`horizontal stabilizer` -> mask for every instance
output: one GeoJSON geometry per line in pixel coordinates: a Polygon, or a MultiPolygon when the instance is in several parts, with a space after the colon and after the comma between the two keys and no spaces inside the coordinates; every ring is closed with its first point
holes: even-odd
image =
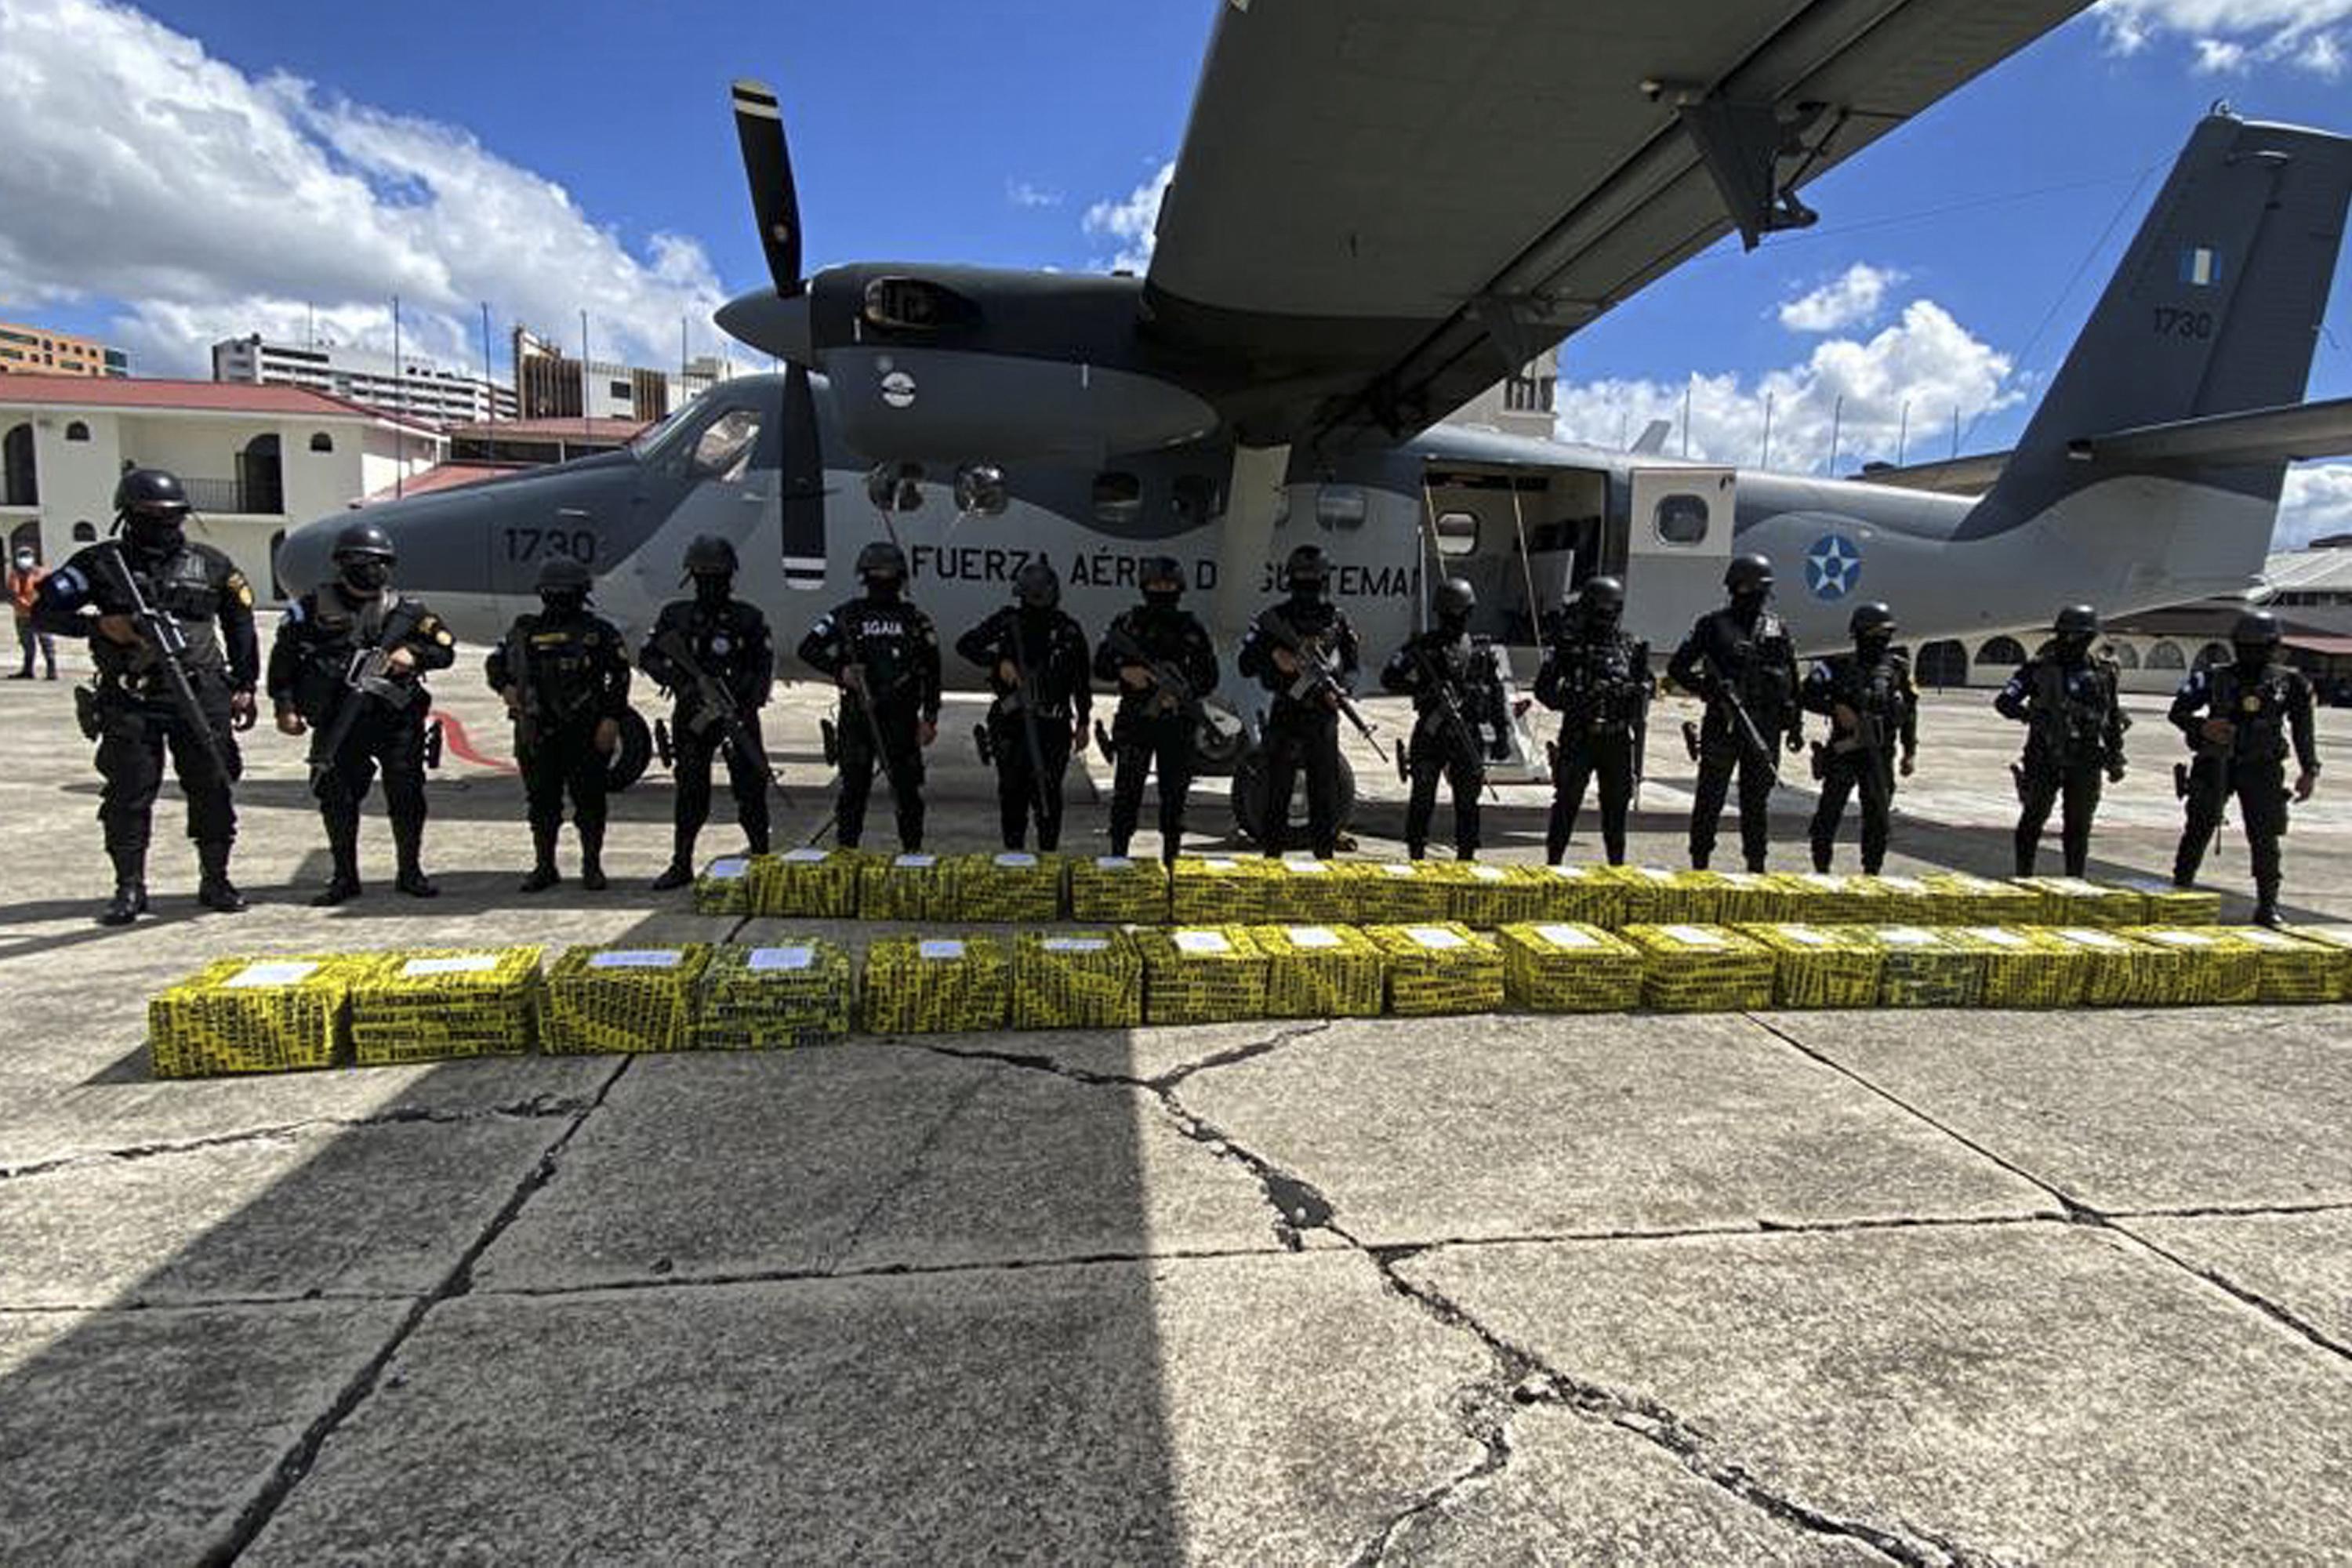
{"type": "Polygon", "coordinates": [[[1665,442],[1673,428],[1671,422],[1664,419],[1653,419],[1629,449],[1634,455],[1647,456],[1663,454],[1665,442]]]}
{"type": "Polygon", "coordinates": [[[2080,461],[2143,463],[2178,461],[2220,467],[2283,461],[2291,462],[2352,454],[2352,397],[2162,423],[2070,440],[2067,456],[2080,461]]]}
{"type": "Polygon", "coordinates": [[[1850,477],[1865,482],[1945,494],[1979,495],[1990,489],[2004,468],[2011,454],[2002,451],[1956,458],[1947,460],[1902,466],[1881,463],[1867,464],[1861,472],[1850,477]]]}

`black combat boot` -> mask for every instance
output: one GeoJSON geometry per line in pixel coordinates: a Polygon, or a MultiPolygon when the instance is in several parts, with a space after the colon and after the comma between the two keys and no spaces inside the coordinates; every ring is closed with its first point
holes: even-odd
{"type": "Polygon", "coordinates": [[[391,824],[396,852],[395,889],[402,893],[414,898],[429,899],[438,897],[439,888],[424,871],[421,865],[421,845],[424,825],[422,819],[396,818],[391,824]]]}
{"type": "Polygon", "coordinates": [[[310,900],[312,907],[330,908],[341,905],[358,896],[362,890],[357,867],[357,821],[335,820],[327,825],[331,865],[330,879],[324,888],[310,900]]]}
{"type": "MultiPolygon", "coordinates": [[[[673,860],[650,884],[651,891],[665,892],[688,886],[695,879],[693,868],[695,833],[681,828],[675,831],[673,860]]],[[[753,853],[765,853],[762,849],[755,849],[753,853]]]]}
{"type": "Polygon", "coordinates": [[[215,912],[236,913],[245,911],[248,903],[227,874],[232,845],[228,840],[211,840],[199,844],[200,879],[197,897],[200,906],[215,912]]]}
{"type": "Polygon", "coordinates": [[[534,868],[519,885],[519,891],[525,893],[538,893],[555,887],[562,880],[555,861],[556,831],[552,829],[533,828],[535,858],[534,868]]]}
{"type": "Polygon", "coordinates": [[[115,850],[110,852],[115,873],[116,883],[113,897],[96,921],[103,926],[117,927],[129,925],[148,910],[148,896],[143,879],[143,851],[115,850]]]}
{"type": "Polygon", "coordinates": [[[600,863],[604,835],[601,827],[593,830],[583,829],[579,831],[582,856],[581,886],[584,890],[594,892],[605,890],[610,883],[600,863]]]}
{"type": "Polygon", "coordinates": [[[2277,904],[2279,885],[2275,879],[2257,884],[2255,904],[2252,916],[2253,923],[2269,928],[2276,928],[2283,923],[2277,904]]]}

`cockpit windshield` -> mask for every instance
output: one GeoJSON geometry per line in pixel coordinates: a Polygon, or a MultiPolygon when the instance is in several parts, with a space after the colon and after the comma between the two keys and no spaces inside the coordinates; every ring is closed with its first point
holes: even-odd
{"type": "Polygon", "coordinates": [[[627,442],[627,451],[640,459],[648,458],[659,453],[689,417],[707,411],[707,405],[698,400],[688,403],[641,431],[627,442]]]}

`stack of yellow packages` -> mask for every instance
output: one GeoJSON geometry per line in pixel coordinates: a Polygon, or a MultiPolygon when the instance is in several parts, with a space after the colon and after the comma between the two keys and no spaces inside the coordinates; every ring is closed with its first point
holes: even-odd
{"type": "Polygon", "coordinates": [[[1789,1009],[1862,1008],[1874,1005],[1879,995],[1884,951],[1864,928],[1847,925],[1820,926],[1800,923],[1745,925],[1740,932],[1777,955],[1774,994],[1776,1005],[1789,1009]]]}
{"type": "Polygon", "coordinates": [[[939,855],[910,851],[891,858],[871,858],[860,868],[858,884],[858,915],[867,921],[942,922],[955,920],[954,893],[949,868],[939,855]]]}
{"type": "Polygon", "coordinates": [[[2263,963],[2260,947],[2241,939],[2242,933],[2213,926],[2192,927],[2160,924],[2128,929],[2121,933],[2138,942],[2181,952],[2184,962],[2171,977],[2164,1002],[2179,1005],[2235,1005],[2254,1004],[2261,996],[2263,963]]]}
{"type": "Polygon", "coordinates": [[[1790,906],[1794,902],[1788,889],[1772,874],[1737,870],[1690,874],[1708,879],[1717,889],[1715,904],[1715,923],[1736,926],[1750,923],[1782,923],[1791,919],[1790,906]]]}
{"type": "Polygon", "coordinates": [[[1347,923],[1353,919],[1360,900],[1355,885],[1365,870],[1357,864],[1306,858],[1286,858],[1272,863],[1267,895],[1269,921],[1334,924],[1347,923]]]}
{"type": "Polygon", "coordinates": [[[1876,879],[1855,873],[1810,872],[1778,873],[1776,879],[1787,894],[1790,922],[1815,925],[1902,923],[1898,921],[1890,921],[1881,911],[1885,898],[1876,879]]]}
{"type": "Polygon", "coordinates": [[[1629,1011],[1640,1004],[1643,973],[1643,956],[1634,947],[1598,926],[1587,922],[1517,923],[1496,932],[1504,958],[1507,995],[1513,1005],[1533,1011],[1550,1013],[1591,1013],[1629,1011]]]}
{"type": "Polygon", "coordinates": [[[1003,943],[987,936],[927,937],[909,934],[877,937],[868,949],[861,1001],[863,1025],[868,1032],[881,1034],[949,1033],[995,1030],[1005,1026],[1010,1006],[1010,966],[1003,943]]]}
{"type": "Polygon", "coordinates": [[[738,856],[715,858],[697,877],[692,889],[693,908],[698,914],[718,916],[744,916],[752,912],[753,861],[750,857],[738,856]]]}
{"type": "Polygon", "coordinates": [[[1235,925],[1139,931],[1134,934],[1145,965],[1145,1016],[1154,1025],[1221,1023],[1253,1019],[1264,1016],[1270,963],[1243,927],[1235,925]]]}
{"type": "Polygon", "coordinates": [[[2221,893],[2194,888],[2179,889],[2165,879],[2137,877],[2123,879],[2117,886],[2139,895],[2143,902],[2143,918],[2147,924],[2178,928],[2201,928],[2221,923],[2221,893]]]}
{"type": "Polygon", "coordinates": [[[1672,1012],[1714,1012],[1766,1009],[1772,1005],[1777,966],[1776,954],[1736,931],[1722,927],[1679,923],[1632,925],[1618,933],[1643,955],[1643,1003],[1650,1008],[1672,1012]]]}
{"type": "Polygon", "coordinates": [[[1898,925],[1862,928],[1881,950],[1879,1005],[1888,1007],[1973,1007],[1981,1001],[1984,970],[1981,956],[1953,940],[1946,931],[1931,927],[1898,925]]]}
{"type": "Polygon", "coordinates": [[[1717,885],[1701,874],[1674,871],[1654,867],[1622,866],[1604,868],[1606,874],[1622,888],[1624,924],[1705,923],[1711,920],[1718,902],[1717,885]]]}
{"type": "Polygon", "coordinates": [[[1170,919],[1169,875],[1160,860],[1115,856],[1076,858],[1068,868],[1069,905],[1072,920],[1087,923],[1160,925],[1170,919]]]}
{"type": "Polygon", "coordinates": [[[1016,851],[952,856],[944,867],[954,919],[967,923],[1048,923],[1061,919],[1063,911],[1064,861],[1056,855],[1016,851]]]}
{"type": "Polygon", "coordinates": [[[1144,1022],[1143,963],[1133,937],[1118,930],[1022,933],[1013,940],[1011,1020],[1014,1029],[1136,1027],[1144,1022]]]}
{"type": "Polygon", "coordinates": [[[772,945],[722,945],[714,949],[702,978],[695,1041],[698,1048],[742,1050],[790,1048],[836,1041],[850,1032],[854,987],[850,956],[840,945],[813,938],[772,945]]]}
{"type": "Polygon", "coordinates": [[[1261,857],[1180,857],[1171,870],[1171,920],[1177,925],[1256,924],[1272,920],[1273,863],[1261,857]]]}
{"type": "Polygon", "coordinates": [[[2311,941],[2300,934],[2255,926],[2234,929],[2232,934],[2258,953],[2260,964],[2259,1001],[2267,1004],[2318,1004],[2343,999],[2347,952],[2324,942],[2311,941]]]}
{"type": "Polygon", "coordinates": [[[1475,930],[1486,931],[1543,919],[1556,900],[1541,872],[1533,868],[1464,862],[1432,862],[1430,874],[1446,887],[1448,920],[1475,930]]]}
{"type": "Polygon", "coordinates": [[[1401,1016],[1482,1013],[1500,1009],[1506,994],[1501,949],[1491,939],[1455,922],[1422,925],[1388,925],[1370,927],[1364,933],[1383,954],[1389,1010],[1401,1016]]]}
{"type": "Polygon", "coordinates": [[[1531,868],[1545,890],[1539,920],[1545,922],[1593,925],[1611,930],[1624,923],[1625,887],[1603,867],[1588,865],[1562,865],[1531,868]]]}
{"type": "Polygon", "coordinates": [[[853,919],[858,915],[860,868],[870,857],[856,849],[797,847],[775,856],[758,858],[751,867],[751,911],[758,916],[799,919],[853,919]]]}
{"type": "Polygon", "coordinates": [[[1993,1008],[2044,1008],[2071,1006],[2081,1003],[2092,958],[2086,949],[2059,941],[2037,927],[2003,925],[1944,928],[1944,935],[1979,957],[1982,966],[1981,1005],[1993,1008]]]}
{"type": "Polygon", "coordinates": [[[541,1033],[541,1049],[557,1054],[663,1052],[690,1049],[698,983],[710,957],[707,944],[690,943],[674,947],[619,949],[577,946],[565,950],[548,974],[541,1033]]]}
{"type": "Polygon", "coordinates": [[[1346,924],[1254,926],[1247,933],[1252,945],[1267,957],[1268,968],[1264,1016],[1277,1018],[1353,1017],[1379,1016],[1383,1006],[1384,965],[1381,950],[1362,932],[1346,924]]]}
{"type": "Polygon", "coordinates": [[[2048,934],[2092,955],[2082,998],[2084,1005],[2110,1006],[2147,1006],[2168,1005],[2175,1000],[2192,955],[2179,947],[2158,947],[2137,941],[2113,927],[2068,926],[2051,929],[2048,934]]]}
{"type": "Polygon", "coordinates": [[[2346,996],[2352,997],[2352,925],[2329,924],[2326,925],[2297,925],[2292,928],[2294,935],[2305,941],[2320,944],[2340,954],[2347,967],[2339,972],[2342,975],[2341,987],[2346,996]]]}
{"type": "Polygon", "coordinates": [[[1933,924],[1939,919],[1937,899],[1922,878],[1906,874],[1882,874],[1860,879],[1869,889],[1869,920],[1875,924],[1908,925],[1933,924]]]}
{"type": "Polygon", "coordinates": [[[152,1071],[160,1079],[319,1068],[336,1066],[347,1037],[347,994],[354,965],[331,955],[280,958],[224,957],[150,999],[148,1016],[152,1071]]]}
{"type": "Polygon", "coordinates": [[[2036,924],[2041,908],[2040,895],[2011,883],[1956,871],[1931,871],[1918,879],[1927,889],[1934,913],[1932,923],[1947,926],[2000,927],[2036,924]]]}
{"type": "Polygon", "coordinates": [[[1432,862],[1381,862],[1367,866],[1355,885],[1357,905],[1353,924],[1361,925],[1440,922],[1449,918],[1449,888],[1432,862]]]}
{"type": "Polygon", "coordinates": [[[2040,900],[2036,921],[2044,926],[2120,927],[2147,923],[2146,898],[2130,889],[2067,877],[2015,878],[2016,885],[2036,894],[2040,900]]]}
{"type": "Polygon", "coordinates": [[[353,965],[350,998],[350,1026],[355,1061],[362,1066],[526,1053],[535,1039],[541,985],[541,947],[472,950],[436,950],[384,953],[353,965]]]}

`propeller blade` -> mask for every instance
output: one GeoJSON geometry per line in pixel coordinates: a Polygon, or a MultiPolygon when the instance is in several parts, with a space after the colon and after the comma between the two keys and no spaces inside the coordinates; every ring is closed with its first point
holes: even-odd
{"type": "Polygon", "coordinates": [[[777,293],[788,297],[799,293],[803,286],[802,265],[803,249],[798,203],[776,93],[764,83],[745,79],[733,83],[732,97],[739,139],[765,256],[777,293]]]}
{"type": "Polygon", "coordinates": [[[781,533],[783,573],[788,587],[805,590],[821,589],[825,577],[825,533],[823,454],[809,369],[797,362],[786,366],[782,397],[782,491],[781,533]]]}

